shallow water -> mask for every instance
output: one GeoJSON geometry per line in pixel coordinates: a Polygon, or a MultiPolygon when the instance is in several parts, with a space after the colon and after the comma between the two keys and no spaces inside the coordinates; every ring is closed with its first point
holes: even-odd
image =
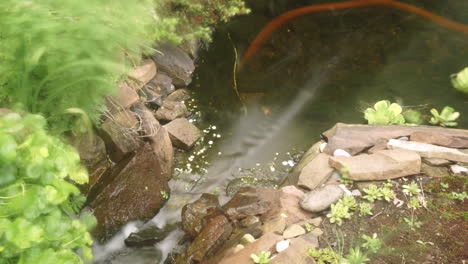
{"type": "MultiPolygon", "coordinates": [[[[354,123],[364,123],[363,110],[378,100],[387,99],[428,113],[432,107],[440,109],[446,105],[452,106],[462,114],[459,127],[468,128],[468,97],[457,92],[450,86],[449,75],[468,66],[468,36],[448,30],[414,15],[383,7],[364,8],[320,13],[295,19],[276,32],[251,61],[236,76],[239,98],[233,85],[235,56],[234,46],[240,55],[264,24],[277,15],[288,10],[309,4],[309,1],[255,1],[254,14],[237,18],[217,31],[208,50],[201,52],[194,81],[190,88],[194,92],[195,102],[192,106],[198,113],[193,121],[206,132],[204,139],[191,153],[180,154],[171,183],[171,196],[167,204],[152,221],[161,227],[180,220],[180,211],[183,205],[196,199],[204,192],[220,193],[222,199],[227,199],[224,190],[229,181],[243,175],[242,169],[254,168],[254,174],[278,182],[283,178],[294,163],[294,153],[304,151],[319,138],[320,134],[337,122],[354,123]]],[[[468,4],[465,0],[437,1],[406,1],[451,19],[468,24],[468,4]]],[[[96,245],[95,250],[98,261],[102,261],[110,254],[124,248],[123,239],[142,223],[131,223],[106,245],[96,245]]],[[[161,251],[163,260],[182,237],[182,231],[176,230],[163,241],[155,245],[155,250],[161,251]]],[[[136,259],[133,263],[155,263],[136,259]]],[[[314,1],[321,4],[327,1],[314,1]]]]}

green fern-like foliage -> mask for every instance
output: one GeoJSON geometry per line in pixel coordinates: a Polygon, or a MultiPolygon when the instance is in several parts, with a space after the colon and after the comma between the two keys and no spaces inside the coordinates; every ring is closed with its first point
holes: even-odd
{"type": "Polygon", "coordinates": [[[105,1],[101,0],[1,0],[0,5],[0,92],[1,106],[21,105],[26,111],[33,113],[43,113],[54,128],[65,129],[70,125],[72,115],[64,113],[67,108],[80,108],[95,120],[102,108],[104,96],[116,90],[116,82],[125,70],[126,62],[137,59],[144,48],[150,47],[149,26],[153,21],[154,15],[151,0],[130,1],[124,0],[105,1]]]}

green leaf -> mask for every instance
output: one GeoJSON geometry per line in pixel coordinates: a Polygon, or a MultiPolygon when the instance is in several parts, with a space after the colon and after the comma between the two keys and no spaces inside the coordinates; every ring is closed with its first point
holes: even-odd
{"type": "Polygon", "coordinates": [[[8,134],[0,134],[0,161],[6,162],[10,162],[14,160],[15,159],[17,154],[16,152],[17,144],[13,136],[12,136],[8,134]]]}

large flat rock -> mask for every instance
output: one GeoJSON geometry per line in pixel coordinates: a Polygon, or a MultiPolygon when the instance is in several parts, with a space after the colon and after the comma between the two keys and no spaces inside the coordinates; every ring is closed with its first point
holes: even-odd
{"type": "Polygon", "coordinates": [[[145,59],[147,60],[143,60],[139,66],[131,70],[128,75],[131,81],[135,83],[134,88],[137,90],[142,88],[142,87],[156,76],[157,70],[156,65],[153,60],[149,59],[145,59]]]}
{"type": "Polygon", "coordinates": [[[381,125],[361,125],[337,123],[333,128],[323,133],[323,135],[327,140],[328,144],[323,151],[331,156],[336,149],[342,149],[353,155],[358,153],[377,144],[382,139],[393,139],[405,136],[408,137],[415,132],[426,132],[437,133],[451,137],[455,137],[468,138],[468,130],[456,129],[428,126],[381,125]]]}
{"type": "Polygon", "coordinates": [[[349,179],[359,181],[383,180],[407,176],[420,173],[421,169],[421,157],[416,152],[407,150],[382,150],[372,154],[361,154],[356,156],[346,157],[334,157],[330,158],[330,165],[334,168],[338,170],[345,168],[349,169],[349,179]]]}
{"type": "Polygon", "coordinates": [[[318,187],[326,182],[333,173],[334,169],[329,166],[329,160],[330,156],[324,153],[320,153],[304,167],[300,173],[298,182],[298,186],[306,188],[312,190],[318,187]]]}
{"type": "Polygon", "coordinates": [[[443,159],[460,162],[468,162],[468,154],[465,153],[456,149],[449,148],[430,144],[411,141],[405,141],[393,139],[388,141],[388,147],[394,149],[398,149],[412,151],[418,153],[421,157],[428,158],[438,158],[443,159]]]}
{"type": "Polygon", "coordinates": [[[168,132],[171,139],[173,145],[184,150],[190,150],[198,139],[201,137],[201,133],[199,129],[191,123],[185,118],[178,118],[164,126],[168,132]]]}
{"type": "Polygon", "coordinates": [[[419,131],[411,134],[410,139],[411,141],[415,141],[419,142],[442,146],[453,148],[468,148],[468,137],[461,137],[445,135],[440,133],[434,132],[427,132],[419,131]]]}

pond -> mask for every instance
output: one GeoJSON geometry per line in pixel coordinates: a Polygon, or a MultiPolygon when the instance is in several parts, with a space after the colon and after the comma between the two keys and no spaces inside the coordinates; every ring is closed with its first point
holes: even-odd
{"type": "MultiPolygon", "coordinates": [[[[244,184],[265,185],[278,185],[297,160],[299,154],[320,138],[320,134],[338,122],[351,123],[364,123],[363,111],[377,101],[386,99],[420,111],[428,115],[431,108],[441,109],[448,104],[461,112],[459,127],[468,128],[468,98],[452,88],[449,76],[468,66],[468,35],[454,31],[414,14],[388,7],[378,6],[320,12],[293,19],[277,30],[256,52],[250,61],[239,69],[238,61],[258,32],[275,17],[289,10],[313,4],[328,3],[324,1],[279,0],[275,1],[250,1],[253,11],[250,15],[239,17],[218,29],[213,36],[213,42],[200,52],[193,83],[189,87],[195,99],[188,102],[196,114],[191,118],[205,133],[204,140],[189,153],[179,153],[171,184],[171,196],[167,204],[152,221],[160,227],[180,220],[180,211],[183,205],[197,198],[204,192],[227,193],[231,193],[244,184]]],[[[468,3],[464,0],[434,1],[430,0],[415,0],[406,2],[461,23],[468,24],[468,3]]],[[[132,223],[106,245],[97,245],[94,250],[99,262],[123,247],[123,240],[139,223],[132,223]]],[[[166,239],[155,246],[164,259],[182,237],[181,230],[174,230],[166,239]]],[[[154,256],[145,251],[131,263],[154,263],[154,256]]]]}

